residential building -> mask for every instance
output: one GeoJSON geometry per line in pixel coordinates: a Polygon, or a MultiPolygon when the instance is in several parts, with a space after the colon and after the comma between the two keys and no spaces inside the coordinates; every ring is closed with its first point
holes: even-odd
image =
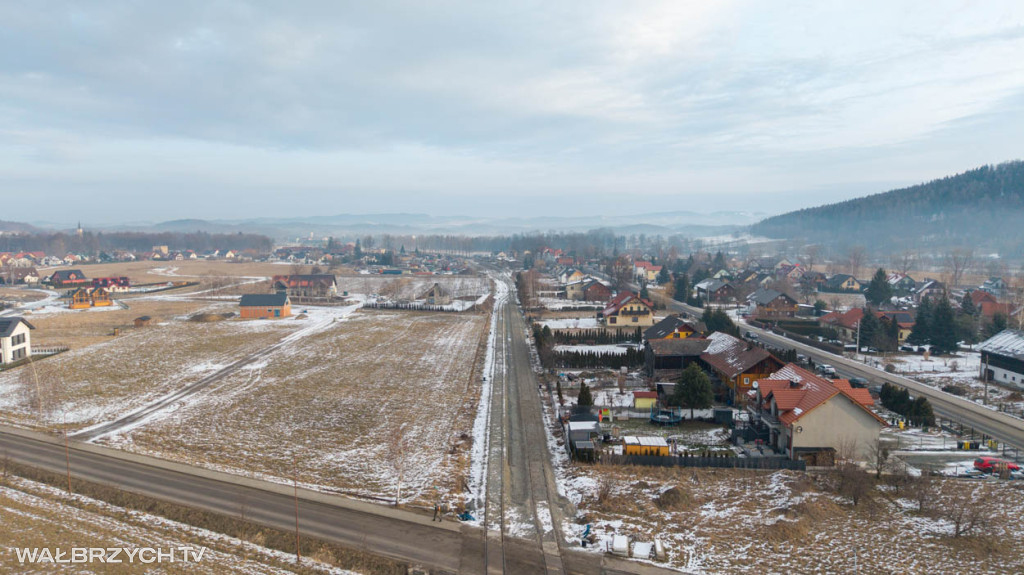
{"type": "Polygon", "coordinates": [[[898,295],[906,295],[912,293],[917,285],[914,279],[908,275],[897,272],[891,272],[886,279],[888,284],[894,293],[898,295]]]}
{"type": "Polygon", "coordinates": [[[108,307],[113,305],[113,301],[108,290],[104,288],[91,287],[87,288],[82,287],[75,290],[71,293],[68,305],[69,309],[85,309],[95,307],[108,307]]]}
{"type": "Polygon", "coordinates": [[[655,456],[666,456],[670,455],[669,446],[666,439],[660,436],[624,436],[624,455],[655,456]]]}
{"type": "Polygon", "coordinates": [[[285,292],[291,297],[331,298],[337,296],[337,279],[333,274],[293,274],[291,275],[275,275],[272,279],[272,289],[276,292],[285,292]]]}
{"type": "Polygon", "coordinates": [[[758,320],[767,321],[782,318],[790,318],[795,317],[798,309],[797,301],[791,297],[781,292],[770,289],[759,289],[751,295],[750,302],[755,306],[754,315],[758,320]]]}
{"type": "Polygon", "coordinates": [[[757,380],[756,388],[748,392],[752,400],[748,407],[752,417],[752,425],[767,432],[769,446],[785,454],[792,459],[803,459],[812,465],[830,464],[837,454],[859,460],[869,459],[871,446],[876,444],[881,430],[887,423],[869,408],[874,403],[868,390],[851,387],[848,382],[837,383],[820,377],[794,364],[788,364],[768,377],[757,380]]]}
{"type": "Polygon", "coordinates": [[[94,288],[103,288],[111,292],[128,292],[130,289],[130,281],[128,277],[117,277],[93,278],[91,283],[94,288]]]}
{"type": "Polygon", "coordinates": [[[240,303],[240,317],[245,318],[278,318],[289,317],[291,314],[291,302],[287,293],[277,293],[275,294],[247,294],[242,296],[240,303]]]}
{"type": "Polygon", "coordinates": [[[931,279],[926,279],[914,289],[913,297],[916,302],[920,302],[927,298],[934,299],[941,297],[946,294],[946,287],[944,283],[931,279]]]}
{"type": "Polygon", "coordinates": [[[724,303],[735,299],[735,291],[732,285],[717,279],[707,279],[697,283],[694,287],[697,296],[706,302],[724,303]]]}
{"type": "Polygon", "coordinates": [[[729,389],[729,399],[734,402],[743,402],[754,381],[782,368],[784,364],[764,349],[726,333],[716,332],[707,336],[708,346],[700,356],[701,362],[729,389]]]}
{"type": "Polygon", "coordinates": [[[0,317],[0,365],[6,365],[23,360],[31,356],[31,338],[30,331],[35,327],[22,317],[0,317]]]}
{"type": "Polygon", "coordinates": [[[844,274],[835,274],[827,280],[820,290],[827,292],[861,292],[863,287],[860,281],[850,275],[844,274]]]}
{"type": "Polygon", "coordinates": [[[684,339],[695,335],[700,336],[706,333],[707,329],[703,322],[699,320],[686,320],[677,315],[671,315],[658,322],[643,332],[643,336],[645,340],[667,339],[684,339]]]}
{"type": "Polygon", "coordinates": [[[993,381],[1024,389],[1024,331],[1011,329],[1007,329],[1000,332],[980,344],[981,358],[980,377],[988,381],[993,381]]]}
{"type": "Polygon", "coordinates": [[[48,282],[54,287],[58,288],[79,287],[90,283],[83,272],[77,269],[70,269],[68,270],[60,270],[54,271],[48,279],[48,282]]]}
{"type": "Polygon", "coordinates": [[[840,338],[846,341],[855,341],[860,320],[863,318],[864,309],[860,308],[853,308],[845,312],[832,312],[818,318],[819,326],[832,328],[836,330],[840,338]]]}
{"type": "Polygon", "coordinates": [[[641,298],[631,291],[623,291],[613,298],[599,315],[599,319],[603,322],[605,327],[623,329],[621,328],[651,327],[654,323],[653,304],[649,301],[641,298]]]}

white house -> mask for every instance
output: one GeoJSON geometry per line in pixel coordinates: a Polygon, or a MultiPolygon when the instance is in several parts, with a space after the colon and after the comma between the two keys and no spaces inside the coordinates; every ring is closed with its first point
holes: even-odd
{"type": "Polygon", "coordinates": [[[0,319],[0,366],[16,362],[31,356],[30,330],[35,328],[22,317],[5,317],[0,319]]]}
{"type": "Polygon", "coordinates": [[[1024,331],[1009,329],[1000,332],[979,345],[981,353],[981,377],[990,381],[994,381],[1024,389],[1024,331]]]}

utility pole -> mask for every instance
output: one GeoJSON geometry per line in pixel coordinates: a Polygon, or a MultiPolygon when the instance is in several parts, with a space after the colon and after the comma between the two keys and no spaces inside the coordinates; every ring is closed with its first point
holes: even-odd
{"type": "Polygon", "coordinates": [[[861,351],[860,344],[860,332],[861,322],[859,319],[857,323],[856,351],[856,355],[859,355],[861,351]]]}

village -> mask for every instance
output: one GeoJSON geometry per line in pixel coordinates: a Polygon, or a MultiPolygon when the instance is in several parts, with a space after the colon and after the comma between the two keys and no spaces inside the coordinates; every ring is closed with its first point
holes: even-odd
{"type": "MultiPolygon", "coordinates": [[[[19,253],[2,254],[5,308],[0,314],[0,420],[23,428],[60,433],[95,444],[272,481],[298,477],[304,487],[381,503],[428,507],[438,500],[470,519],[480,460],[472,445],[479,442],[480,381],[495,343],[486,333],[499,279],[491,269],[511,269],[535,352],[550,452],[560,490],[574,509],[561,528],[567,545],[684,568],[742,569],[750,563],[705,550],[720,528],[706,523],[707,508],[762,473],[779,493],[811,489],[820,503],[876,498],[855,473],[885,477],[877,489],[925,490],[923,477],[1004,478],[995,491],[1017,485],[1022,459],[999,442],[934,412],[926,399],[904,396],[872,380],[838,373],[836,368],[756,335],[765,332],[896,374],[1020,418],[1024,339],[1016,290],[994,276],[972,287],[878,269],[871,279],[812,271],[791,260],[744,262],[705,252],[656,264],[657,257],[584,261],[557,250],[456,255],[404,250],[364,250],[356,240],[339,248],[290,247],[257,257],[156,249],[139,260],[114,262],[19,253]],[[944,301],[962,337],[943,350],[937,330],[944,301]],[[691,472],[710,486],[702,495],[668,478],[691,472]],[[665,522],[684,514],[704,530],[678,531],[665,522]],[[623,497],[645,497],[646,505],[622,507],[623,497]],[[361,393],[365,381],[377,382],[372,399],[361,393]]],[[[934,542],[949,519],[932,512],[933,533],[916,533],[945,562],[951,549],[934,542]]],[[[929,484],[930,496],[956,502],[948,488],[929,484]]],[[[808,531],[808,516],[796,511],[790,521],[808,531]]],[[[995,521],[978,526],[979,535],[1003,528],[995,521]]]]}

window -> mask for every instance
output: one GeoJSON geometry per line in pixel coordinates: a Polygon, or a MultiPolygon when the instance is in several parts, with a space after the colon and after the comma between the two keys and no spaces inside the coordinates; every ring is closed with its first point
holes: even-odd
{"type": "Polygon", "coordinates": [[[25,334],[19,334],[14,336],[13,336],[11,345],[13,346],[17,346],[25,342],[26,338],[25,339],[25,334]]]}
{"type": "Polygon", "coordinates": [[[614,317],[610,317],[609,319],[609,323],[611,324],[615,324],[616,322],[616,318],[614,317]]]}
{"type": "Polygon", "coordinates": [[[639,321],[639,318],[637,317],[633,317],[632,320],[635,324],[636,323],[639,321]]]}

